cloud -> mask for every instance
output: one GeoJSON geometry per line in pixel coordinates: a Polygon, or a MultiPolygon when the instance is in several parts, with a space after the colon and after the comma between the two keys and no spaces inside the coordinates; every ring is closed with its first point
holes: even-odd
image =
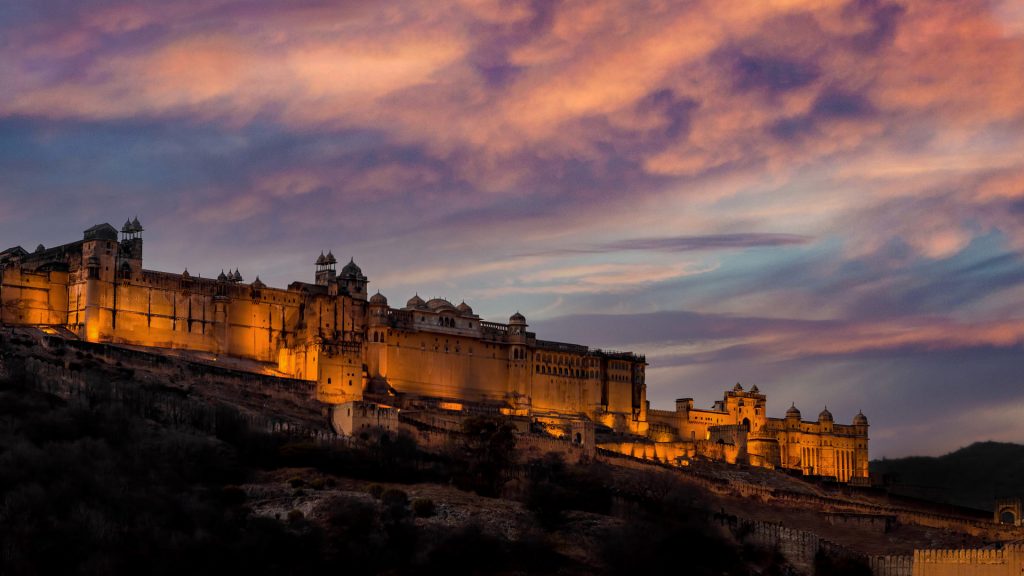
{"type": "Polygon", "coordinates": [[[808,236],[789,234],[750,233],[737,233],[700,236],[690,236],[659,238],[642,238],[622,240],[602,245],[600,249],[610,251],[645,250],[675,252],[703,250],[728,249],[797,245],[806,244],[812,240],[808,236]]]}

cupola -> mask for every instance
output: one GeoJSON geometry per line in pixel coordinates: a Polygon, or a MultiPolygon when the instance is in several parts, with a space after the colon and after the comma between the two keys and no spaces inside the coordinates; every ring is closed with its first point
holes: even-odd
{"type": "Polygon", "coordinates": [[[853,421],[854,426],[868,426],[868,420],[864,414],[860,410],[857,415],[854,416],[853,421]]]}

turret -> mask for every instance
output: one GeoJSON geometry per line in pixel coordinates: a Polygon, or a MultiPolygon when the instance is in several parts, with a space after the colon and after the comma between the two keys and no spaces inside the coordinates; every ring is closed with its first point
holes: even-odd
{"type": "Polygon", "coordinates": [[[791,407],[786,411],[785,418],[787,428],[797,428],[799,427],[802,415],[799,409],[795,407],[795,403],[792,403],[791,407]]]}
{"type": "Polygon", "coordinates": [[[689,417],[689,413],[693,407],[693,398],[681,398],[675,400],[675,408],[677,417],[679,418],[681,422],[686,423],[689,417]]]}
{"type": "Polygon", "coordinates": [[[368,281],[367,277],[363,275],[359,266],[355,264],[354,259],[350,259],[350,262],[344,266],[340,274],[339,278],[344,285],[348,292],[353,298],[365,300],[367,295],[367,287],[368,281]]]}
{"type": "Polygon", "coordinates": [[[337,260],[329,250],[326,256],[322,251],[315,262],[316,267],[315,282],[318,285],[327,286],[334,282],[336,278],[336,272],[335,267],[337,260]]]}
{"type": "Polygon", "coordinates": [[[84,316],[84,336],[89,342],[103,341],[111,336],[113,328],[113,316],[109,308],[104,309],[103,305],[104,301],[109,302],[113,301],[113,284],[118,272],[118,230],[109,224],[100,224],[83,231],[82,257],[86,271],[86,280],[84,293],[82,297],[85,305],[84,316]]]}
{"type": "Polygon", "coordinates": [[[858,435],[862,435],[866,437],[869,424],[868,425],[868,420],[862,411],[858,411],[858,415],[855,415],[852,422],[857,431],[858,435]]]}
{"type": "Polygon", "coordinates": [[[388,302],[386,297],[378,291],[378,292],[371,297],[369,301],[369,323],[372,325],[383,325],[387,323],[387,318],[388,302]]]}
{"type": "Polygon", "coordinates": [[[133,220],[126,220],[121,229],[121,239],[119,243],[117,271],[120,277],[125,278],[140,274],[142,270],[143,246],[142,233],[144,229],[136,216],[133,220]]]}
{"type": "Polygon", "coordinates": [[[833,428],[834,420],[832,415],[826,406],[821,413],[819,413],[818,421],[821,433],[831,433],[833,428]]]}
{"type": "Polygon", "coordinates": [[[508,333],[511,341],[516,342],[525,343],[526,337],[526,331],[527,325],[525,316],[517,311],[510,317],[508,325],[508,333]]]}

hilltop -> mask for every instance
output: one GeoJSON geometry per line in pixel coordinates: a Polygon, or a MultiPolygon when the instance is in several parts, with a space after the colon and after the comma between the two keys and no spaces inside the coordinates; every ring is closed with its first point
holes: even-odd
{"type": "Polygon", "coordinates": [[[1024,445],[1012,443],[986,441],[978,442],[939,457],[918,456],[871,461],[871,474],[884,476],[890,484],[890,490],[895,493],[989,511],[997,497],[1024,496],[1024,445]]]}

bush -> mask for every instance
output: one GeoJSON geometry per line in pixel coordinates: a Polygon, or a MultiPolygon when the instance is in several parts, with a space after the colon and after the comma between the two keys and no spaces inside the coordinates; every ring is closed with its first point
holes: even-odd
{"type": "Polygon", "coordinates": [[[436,507],[434,501],[428,498],[417,498],[412,503],[412,509],[415,516],[423,518],[428,517],[433,517],[436,513],[436,507]]]}
{"type": "Polygon", "coordinates": [[[233,485],[229,485],[221,488],[221,501],[228,506],[240,506],[245,503],[247,496],[245,492],[240,487],[233,485]]]}
{"type": "Polygon", "coordinates": [[[525,506],[534,513],[540,525],[546,529],[552,529],[557,527],[564,521],[564,513],[568,508],[567,504],[570,494],[562,487],[548,481],[530,482],[527,490],[525,506]]]}
{"type": "Polygon", "coordinates": [[[392,507],[405,507],[409,502],[407,493],[399,489],[388,489],[381,494],[380,500],[385,506],[392,507]]]}

